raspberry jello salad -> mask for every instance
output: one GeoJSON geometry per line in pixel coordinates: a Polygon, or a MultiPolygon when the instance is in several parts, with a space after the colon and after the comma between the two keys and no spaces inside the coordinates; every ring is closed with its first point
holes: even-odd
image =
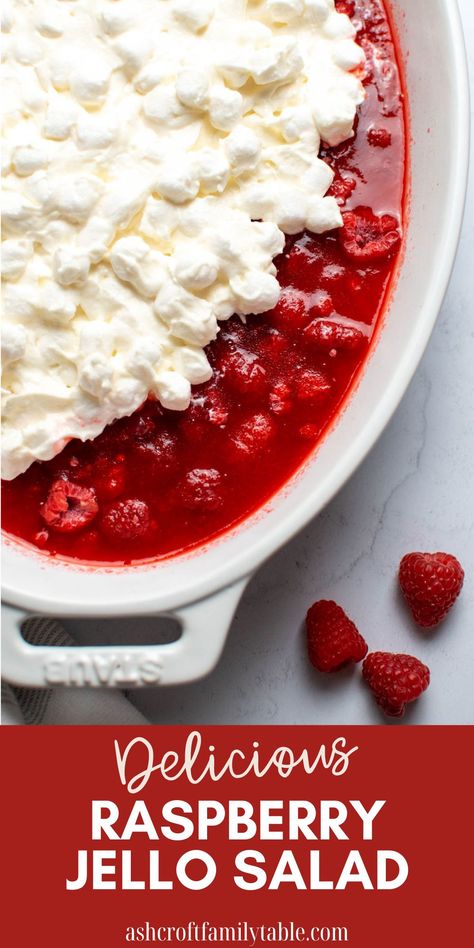
{"type": "Polygon", "coordinates": [[[405,142],[403,99],[395,46],[382,0],[15,0],[2,6],[3,157],[3,526],[8,533],[49,553],[92,562],[138,562],[189,549],[224,531],[266,502],[302,465],[334,418],[366,358],[396,264],[402,233],[405,142]]]}

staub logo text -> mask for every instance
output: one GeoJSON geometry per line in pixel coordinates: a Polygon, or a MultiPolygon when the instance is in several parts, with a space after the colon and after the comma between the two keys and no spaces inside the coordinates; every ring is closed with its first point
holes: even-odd
{"type": "Polygon", "coordinates": [[[50,685],[62,684],[75,686],[104,687],[143,687],[160,683],[162,674],[162,663],[160,658],[146,650],[131,653],[115,652],[92,654],[81,654],[81,650],[77,649],[44,661],[43,670],[45,684],[50,685]]]}

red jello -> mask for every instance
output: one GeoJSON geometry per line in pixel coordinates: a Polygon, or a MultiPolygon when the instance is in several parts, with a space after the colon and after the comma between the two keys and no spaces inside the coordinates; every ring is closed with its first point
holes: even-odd
{"type": "Polygon", "coordinates": [[[336,170],[331,192],[342,206],[344,229],[320,237],[307,234],[288,239],[284,254],[276,261],[283,295],[275,310],[263,316],[248,318],[245,326],[236,316],[222,326],[217,340],[207,348],[214,374],[209,382],[194,389],[191,407],[184,413],[169,412],[151,399],[129,418],[114,423],[91,443],[71,442],[54,460],[35,464],[23,475],[3,484],[3,526],[6,531],[52,554],[89,562],[126,563],[171,555],[208,541],[262,506],[295,472],[313,450],[335,416],[365,360],[383,306],[401,242],[405,172],[405,120],[401,80],[390,26],[381,0],[339,0],[339,9],[352,15],[367,58],[365,85],[367,96],[359,114],[355,138],[334,149],[324,148],[321,156],[336,170]]]}

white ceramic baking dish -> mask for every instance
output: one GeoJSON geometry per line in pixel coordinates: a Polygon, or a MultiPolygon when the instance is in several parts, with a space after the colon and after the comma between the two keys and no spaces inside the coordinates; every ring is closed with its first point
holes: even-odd
{"type": "Polygon", "coordinates": [[[376,346],[348,405],[310,463],[271,503],[234,531],[194,553],[149,566],[123,569],[89,569],[50,560],[6,538],[4,545],[4,581],[3,676],[13,683],[36,686],[59,684],[126,687],[185,682],[209,673],[220,656],[231,619],[249,578],[259,565],[323,508],[355,470],[376,441],[398,405],[418,365],[437,318],[454,261],[462,219],[468,167],[469,120],[467,71],[460,17],[455,0],[392,0],[390,4],[405,64],[411,127],[411,192],[408,233],[398,280],[376,346]],[[182,624],[182,637],[173,644],[150,646],[58,648],[29,646],[20,635],[20,624],[31,613],[65,617],[172,615],[182,624]]]}

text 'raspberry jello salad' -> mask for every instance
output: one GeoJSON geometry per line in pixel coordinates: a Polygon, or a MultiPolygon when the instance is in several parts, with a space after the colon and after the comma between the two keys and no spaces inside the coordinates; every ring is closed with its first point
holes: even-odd
{"type": "Polygon", "coordinates": [[[99,525],[115,521],[111,501],[145,505],[147,541],[136,555],[159,555],[200,541],[257,507],[301,464],[337,407],[367,349],[399,246],[402,168],[381,204],[380,169],[403,166],[403,112],[393,40],[380,0],[335,3],[331,0],[14,0],[3,5],[3,253],[3,473],[9,510],[14,509],[16,483],[34,507],[27,525],[6,512],[5,529],[54,552],[101,559],[121,559],[124,550],[105,556],[110,537],[99,525]],[[40,511],[60,479],[67,511],[77,511],[74,534],[87,525],[91,545],[63,546],[40,511]],[[261,450],[272,473],[240,502],[232,481],[235,464],[255,451],[250,442],[261,426],[261,450]],[[184,503],[188,532],[167,537],[166,515],[184,503]],[[88,521],[81,524],[79,493],[90,491],[88,521]],[[359,126],[366,119],[362,140],[353,136],[356,113],[361,104],[359,126]],[[194,510],[209,520],[191,520],[194,510]]]}

